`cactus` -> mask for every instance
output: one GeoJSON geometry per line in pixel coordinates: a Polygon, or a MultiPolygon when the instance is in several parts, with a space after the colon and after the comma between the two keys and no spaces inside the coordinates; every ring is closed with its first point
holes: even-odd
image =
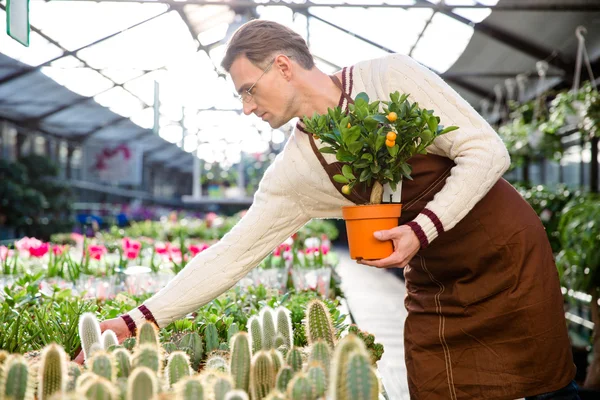
{"type": "Polygon", "coordinates": [[[154,346],[150,344],[141,345],[133,356],[132,363],[134,369],[142,366],[148,368],[153,371],[157,374],[159,374],[162,366],[162,362],[161,357],[158,351],[154,346]]]}
{"type": "Polygon", "coordinates": [[[232,349],[230,363],[230,369],[234,384],[234,388],[243,390],[248,392],[249,388],[251,357],[249,337],[246,332],[240,332],[232,337],[232,349]]]}
{"type": "Polygon", "coordinates": [[[174,352],[175,351],[179,350],[176,344],[172,342],[167,342],[162,344],[162,347],[165,352],[169,354],[174,352]]]}
{"type": "Polygon", "coordinates": [[[132,352],[136,345],[136,340],[134,337],[130,337],[130,338],[125,339],[122,344],[124,348],[132,352]]]}
{"type": "Polygon", "coordinates": [[[250,335],[252,346],[252,354],[256,353],[262,349],[262,329],[260,321],[257,316],[252,316],[248,321],[248,331],[250,335]]]}
{"type": "Polygon", "coordinates": [[[324,396],[326,392],[327,388],[327,380],[325,371],[323,367],[318,362],[309,366],[307,373],[310,382],[313,387],[315,396],[320,397],[324,396]]]}
{"type": "Polygon", "coordinates": [[[375,343],[375,337],[368,332],[360,330],[357,325],[351,324],[348,329],[348,333],[352,333],[359,337],[364,343],[370,356],[371,362],[374,365],[382,358],[384,351],[383,345],[379,343],[375,343]]]}
{"type": "Polygon", "coordinates": [[[291,400],[313,400],[315,397],[314,389],[310,381],[304,373],[300,373],[296,375],[288,385],[287,392],[287,397],[291,400]]]}
{"type": "Polygon", "coordinates": [[[219,350],[224,351],[229,351],[229,345],[227,343],[223,342],[222,341],[219,345],[219,350]]]}
{"type": "Polygon", "coordinates": [[[155,324],[145,320],[137,330],[137,335],[136,342],[138,347],[145,345],[152,345],[156,348],[159,348],[158,329],[155,324]]]}
{"type": "Polygon", "coordinates": [[[276,375],[284,364],[285,363],[282,356],[280,352],[274,349],[271,349],[270,352],[272,359],[274,370],[275,375],[276,375]]]}
{"type": "Polygon", "coordinates": [[[250,380],[250,387],[252,399],[262,399],[275,387],[275,376],[271,358],[268,352],[260,351],[254,355],[252,360],[250,380]]]}
{"type": "Polygon", "coordinates": [[[274,390],[269,393],[269,395],[264,399],[267,400],[286,400],[285,394],[284,394],[278,390],[274,390]]]}
{"type": "Polygon", "coordinates": [[[295,373],[293,369],[289,366],[283,366],[280,370],[276,378],[276,388],[282,392],[286,392],[288,384],[292,379],[295,373]]]}
{"type": "Polygon", "coordinates": [[[79,320],[79,337],[80,335],[82,349],[84,353],[84,357],[86,361],[91,356],[92,352],[92,345],[97,344],[101,345],[100,338],[101,340],[101,331],[99,323],[96,317],[93,313],[83,313],[79,320]]]}
{"type": "Polygon", "coordinates": [[[330,365],[331,355],[331,351],[328,345],[322,340],[318,340],[312,345],[310,353],[308,360],[308,364],[319,363],[323,368],[328,378],[330,365]]]}
{"type": "Polygon", "coordinates": [[[90,359],[95,353],[104,351],[101,343],[93,343],[90,348],[88,355],[88,359],[90,359]]]}
{"type": "Polygon", "coordinates": [[[229,370],[227,363],[227,362],[223,357],[215,355],[213,355],[207,360],[205,365],[205,369],[208,370],[223,372],[228,372],[229,370]]]}
{"type": "Polygon", "coordinates": [[[130,374],[131,370],[131,358],[130,353],[126,350],[122,348],[117,349],[112,353],[116,363],[117,377],[120,378],[128,378],[130,374]]]}
{"type": "Polygon", "coordinates": [[[97,377],[97,375],[90,371],[87,371],[78,376],[76,380],[75,387],[75,391],[80,392],[82,388],[86,385],[88,381],[97,377]]]}
{"type": "Polygon", "coordinates": [[[189,355],[191,364],[193,369],[197,371],[202,360],[204,355],[204,348],[202,339],[198,333],[193,332],[183,336],[179,343],[179,348],[184,351],[189,355]]]}
{"type": "Polygon", "coordinates": [[[91,369],[95,374],[104,378],[112,382],[116,381],[117,371],[115,360],[112,354],[104,351],[98,351],[90,358],[89,363],[91,365],[91,369]]]}
{"type": "Polygon", "coordinates": [[[67,381],[67,370],[66,355],[62,347],[56,344],[51,344],[42,351],[40,366],[38,373],[38,394],[37,396],[39,400],[47,400],[55,393],[60,393],[65,392],[67,381]]]}
{"type": "Polygon", "coordinates": [[[237,324],[236,323],[232,323],[228,329],[227,336],[227,342],[230,343],[233,336],[239,332],[239,328],[237,324]]]}
{"type": "Polygon", "coordinates": [[[204,400],[204,388],[202,383],[198,377],[185,377],[176,384],[175,391],[178,400],[204,400]]]}
{"type": "Polygon", "coordinates": [[[284,346],[285,345],[285,341],[284,337],[278,334],[275,339],[274,344],[274,348],[277,349],[278,349],[284,346]]]}
{"type": "Polygon", "coordinates": [[[334,398],[342,400],[348,399],[369,400],[377,400],[379,396],[379,382],[371,364],[369,354],[360,350],[355,350],[350,353],[347,367],[345,369],[346,373],[344,377],[343,381],[337,383],[336,390],[334,398]]]}
{"type": "Polygon", "coordinates": [[[80,392],[78,393],[84,394],[88,400],[117,400],[118,396],[118,392],[116,388],[112,384],[112,383],[102,377],[96,376],[86,381],[85,385],[81,387],[80,392]]]}
{"type": "Polygon", "coordinates": [[[74,391],[76,386],[76,382],[78,378],[82,373],[80,366],[77,363],[73,362],[69,362],[68,365],[68,375],[67,380],[66,391],[69,392],[74,391]]]}
{"type": "Polygon", "coordinates": [[[311,345],[315,342],[320,339],[324,340],[333,350],[335,343],[334,330],[330,314],[326,305],[321,300],[315,299],[308,303],[306,311],[306,323],[305,330],[308,343],[311,345]]]}
{"type": "Polygon", "coordinates": [[[181,351],[176,351],[171,353],[168,359],[167,366],[167,375],[169,386],[173,386],[177,382],[186,376],[191,376],[191,370],[187,354],[181,351]]]}
{"type": "Polygon", "coordinates": [[[274,325],[273,314],[271,307],[265,307],[261,310],[262,330],[262,346],[263,350],[268,350],[274,348],[274,344],[276,336],[275,323],[274,325]]]}
{"type": "Polygon", "coordinates": [[[207,324],[204,332],[206,345],[206,353],[210,353],[213,351],[218,350],[219,346],[219,339],[218,332],[216,326],[212,323],[207,324]]]}
{"type": "Polygon", "coordinates": [[[302,355],[299,349],[297,348],[292,348],[288,353],[286,359],[287,365],[289,365],[295,371],[293,372],[298,372],[302,370],[303,361],[302,360],[302,355]]]}
{"type": "Polygon", "coordinates": [[[113,346],[117,346],[119,343],[116,335],[115,332],[109,329],[109,330],[104,331],[101,336],[101,342],[104,350],[109,351],[112,345],[113,346]]]}
{"type": "Polygon", "coordinates": [[[86,396],[84,394],[73,392],[69,392],[71,393],[57,393],[53,395],[48,399],[50,400],[87,400],[86,396]]]}
{"type": "MultiPolygon", "coordinates": [[[[291,319],[290,314],[292,313],[286,308],[281,306],[276,309],[277,323],[277,334],[282,336],[284,340],[283,344],[290,348],[292,347],[293,343],[293,333],[291,319]]],[[[277,349],[280,346],[276,346],[277,349]]]]}
{"type": "Polygon", "coordinates": [[[214,389],[213,389],[215,396],[215,400],[225,400],[225,397],[228,392],[232,390],[233,384],[229,376],[224,376],[218,378],[214,384],[214,389]]]}
{"type": "Polygon", "coordinates": [[[349,365],[349,358],[351,354],[358,351],[359,353],[367,355],[367,352],[363,341],[353,334],[349,334],[339,342],[335,348],[331,363],[331,369],[329,378],[329,395],[340,394],[340,388],[342,388],[347,377],[347,369],[349,365]]]}
{"type": "Polygon", "coordinates": [[[225,395],[225,400],[249,400],[248,394],[244,391],[240,390],[233,390],[229,392],[225,395]]]}
{"type": "Polygon", "coordinates": [[[150,369],[146,367],[141,367],[134,369],[127,382],[127,393],[126,400],[145,400],[154,398],[158,392],[158,381],[155,373],[150,369]]]}
{"type": "Polygon", "coordinates": [[[11,354],[4,350],[0,350],[0,368],[3,365],[6,360],[10,355],[11,354]]]}
{"type": "Polygon", "coordinates": [[[33,378],[30,373],[28,365],[25,359],[20,355],[10,355],[3,364],[3,372],[0,381],[0,399],[23,400],[32,400],[34,396],[34,385],[33,378]]]}

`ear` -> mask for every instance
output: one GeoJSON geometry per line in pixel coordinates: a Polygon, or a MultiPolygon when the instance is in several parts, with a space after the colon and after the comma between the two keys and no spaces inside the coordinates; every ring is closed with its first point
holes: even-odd
{"type": "Polygon", "coordinates": [[[288,81],[290,80],[293,74],[293,68],[294,66],[290,58],[285,55],[280,55],[276,57],[275,64],[279,72],[284,79],[288,81]]]}

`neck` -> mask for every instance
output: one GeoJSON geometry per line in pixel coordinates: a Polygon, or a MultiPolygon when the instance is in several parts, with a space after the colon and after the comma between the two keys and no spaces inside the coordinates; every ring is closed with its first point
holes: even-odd
{"type": "Polygon", "coordinates": [[[299,79],[299,84],[298,91],[301,97],[298,102],[298,107],[294,116],[302,118],[305,116],[311,117],[315,112],[326,115],[328,108],[334,108],[338,105],[341,91],[328,75],[324,73],[315,67],[311,71],[302,71],[302,79],[299,79]]]}

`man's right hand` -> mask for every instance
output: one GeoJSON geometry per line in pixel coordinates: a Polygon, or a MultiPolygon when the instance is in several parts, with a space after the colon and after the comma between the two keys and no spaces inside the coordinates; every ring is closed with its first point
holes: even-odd
{"type": "MultiPolygon", "coordinates": [[[[131,336],[131,334],[127,325],[123,319],[119,317],[107,320],[100,323],[101,332],[104,332],[106,330],[112,330],[116,334],[119,344],[120,344],[127,338],[131,336]]],[[[84,363],[84,354],[82,349],[74,360],[77,363],[81,365],[84,363]]]]}

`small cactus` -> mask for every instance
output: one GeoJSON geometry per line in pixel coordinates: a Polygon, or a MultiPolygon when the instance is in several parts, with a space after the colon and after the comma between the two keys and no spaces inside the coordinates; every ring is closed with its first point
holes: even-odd
{"type": "Polygon", "coordinates": [[[172,342],[167,342],[162,344],[162,347],[165,352],[169,354],[174,352],[175,351],[179,350],[176,344],[172,342]]]}
{"type": "Polygon", "coordinates": [[[53,395],[48,399],[50,400],[87,400],[87,398],[84,394],[75,392],[70,392],[68,393],[57,393],[53,395]]]}
{"type": "Polygon", "coordinates": [[[219,349],[219,339],[218,332],[216,326],[212,323],[206,324],[205,333],[206,351],[207,353],[211,353],[211,352],[219,349]]]}
{"type": "Polygon", "coordinates": [[[239,328],[237,324],[236,323],[232,323],[228,329],[227,336],[227,342],[230,343],[233,336],[239,332],[239,328]]]}
{"type": "Polygon", "coordinates": [[[122,344],[124,348],[132,352],[136,345],[136,338],[132,337],[128,337],[130,338],[125,339],[122,344]]]}
{"type": "Polygon", "coordinates": [[[137,330],[137,335],[136,342],[138,347],[145,345],[152,345],[156,348],[159,348],[158,329],[155,324],[145,320],[137,330]]]}
{"type": "Polygon", "coordinates": [[[229,345],[227,343],[223,342],[221,342],[218,349],[221,351],[229,351],[229,345]]]}
{"type": "Polygon", "coordinates": [[[157,349],[151,344],[145,344],[147,345],[142,345],[138,348],[133,356],[132,363],[134,369],[141,367],[146,367],[153,371],[157,374],[160,374],[162,365],[161,357],[157,349]]]}
{"type": "Polygon", "coordinates": [[[230,361],[230,369],[234,384],[234,388],[248,392],[249,388],[251,357],[249,337],[246,332],[240,332],[233,336],[231,341],[232,345],[232,349],[230,361]]]}
{"type": "Polygon", "coordinates": [[[274,348],[274,344],[276,336],[275,323],[274,325],[273,314],[271,307],[265,307],[261,310],[262,332],[262,346],[263,350],[268,350],[274,348]]]}
{"type": "Polygon", "coordinates": [[[85,395],[88,400],[118,400],[118,392],[111,382],[99,376],[96,376],[86,381],[85,385],[80,388],[80,393],[85,395]]]}
{"type": "Polygon", "coordinates": [[[170,354],[167,364],[167,374],[168,382],[171,387],[185,376],[190,376],[191,372],[189,361],[187,354],[181,351],[177,351],[170,354]]]}
{"type": "Polygon", "coordinates": [[[254,355],[252,361],[250,381],[250,388],[253,399],[262,399],[275,387],[275,376],[271,358],[268,352],[260,351],[254,355]]]}
{"type": "Polygon", "coordinates": [[[308,343],[311,345],[319,339],[323,340],[333,349],[335,344],[334,329],[328,307],[321,300],[315,299],[308,303],[306,311],[306,323],[305,330],[308,343]]]}
{"type": "Polygon", "coordinates": [[[176,384],[175,391],[178,400],[204,400],[204,389],[203,385],[201,381],[198,377],[185,377],[176,384]]]}
{"type": "Polygon", "coordinates": [[[101,343],[95,343],[91,345],[88,355],[88,359],[90,359],[95,353],[104,351],[101,343]]]}
{"type": "Polygon", "coordinates": [[[152,370],[146,367],[140,367],[135,369],[134,370],[128,379],[127,394],[127,400],[145,400],[154,398],[157,394],[159,389],[158,382],[156,375],[152,370]]]}
{"type": "Polygon", "coordinates": [[[363,341],[353,334],[349,334],[340,341],[335,348],[331,362],[331,370],[328,378],[329,382],[329,395],[340,395],[340,391],[343,387],[344,383],[347,378],[347,369],[350,364],[349,362],[350,356],[357,351],[362,354],[368,354],[363,341]]]}
{"type": "Polygon", "coordinates": [[[284,337],[279,334],[278,334],[275,339],[274,344],[274,348],[277,349],[284,346],[285,345],[285,341],[284,337]]]}
{"type": "Polygon", "coordinates": [[[328,345],[322,340],[317,340],[311,347],[310,354],[308,360],[308,364],[319,363],[323,368],[325,372],[326,376],[328,376],[331,360],[331,351],[328,345]]]}
{"type": "Polygon", "coordinates": [[[194,332],[184,335],[179,343],[179,348],[187,353],[190,357],[190,361],[193,369],[197,371],[204,356],[204,347],[202,339],[198,333],[194,332]]]}
{"type": "Polygon", "coordinates": [[[288,384],[292,379],[295,373],[293,369],[289,366],[283,366],[280,370],[276,378],[276,388],[282,392],[286,392],[288,384]]]}
{"type": "Polygon", "coordinates": [[[345,376],[343,382],[338,382],[335,397],[341,400],[349,399],[372,400],[377,400],[379,396],[379,382],[370,361],[368,353],[356,350],[350,353],[345,376]]]}
{"type": "Polygon", "coordinates": [[[66,355],[62,347],[56,344],[51,344],[43,350],[41,357],[40,367],[38,371],[38,400],[48,400],[54,393],[61,393],[65,391],[67,382],[67,360],[66,355]]]}
{"type": "Polygon", "coordinates": [[[257,316],[252,316],[248,321],[248,331],[250,334],[252,346],[252,354],[256,353],[262,349],[262,329],[260,321],[257,316]]]}
{"type": "Polygon", "coordinates": [[[229,372],[229,368],[227,362],[223,357],[215,355],[209,357],[206,362],[205,367],[206,370],[209,370],[228,373],[229,372]]]}
{"type": "Polygon", "coordinates": [[[101,346],[101,332],[100,325],[96,317],[93,313],[83,313],[79,320],[79,337],[80,335],[82,349],[84,353],[84,357],[86,361],[91,356],[92,352],[92,347],[95,343],[101,346]]]}
{"type": "Polygon", "coordinates": [[[4,363],[2,376],[0,379],[0,398],[4,398],[14,400],[32,400],[34,396],[34,383],[26,360],[20,355],[10,355],[4,363]]]}
{"type": "Polygon", "coordinates": [[[298,372],[302,370],[303,363],[301,351],[297,348],[292,348],[288,353],[286,359],[287,365],[289,365],[295,371],[293,372],[298,372]]]}
{"type": "Polygon", "coordinates": [[[288,385],[287,392],[287,397],[291,400],[314,400],[315,394],[313,387],[310,381],[307,376],[303,373],[298,373],[292,380],[288,385]]]}
{"type": "Polygon", "coordinates": [[[274,390],[269,393],[269,395],[264,399],[267,400],[286,400],[285,394],[278,390],[274,390]]]}
{"type": "Polygon", "coordinates": [[[111,348],[111,346],[118,346],[118,340],[116,335],[115,332],[109,329],[109,330],[104,331],[101,336],[101,341],[104,350],[109,351],[111,348]]]}
{"type": "Polygon", "coordinates": [[[214,384],[213,389],[215,396],[215,400],[224,400],[227,393],[232,390],[233,384],[229,376],[223,376],[218,378],[214,384]]]}
{"type": "MultiPolygon", "coordinates": [[[[293,344],[293,333],[290,312],[287,308],[281,306],[276,309],[277,327],[277,334],[281,336],[284,340],[284,344],[289,348],[291,348],[293,344]]],[[[280,346],[276,346],[277,349],[280,346]]]]}
{"type": "Polygon", "coordinates": [[[225,400],[249,400],[248,394],[244,391],[240,390],[233,390],[229,392],[225,395],[225,400]]]}
{"type": "Polygon", "coordinates": [[[98,351],[91,357],[88,364],[91,364],[91,369],[95,374],[104,378],[112,382],[116,381],[117,373],[117,369],[116,365],[115,360],[112,354],[104,351],[98,351]]]}
{"type": "Polygon", "coordinates": [[[71,392],[75,390],[76,384],[78,378],[82,373],[80,366],[76,363],[72,361],[68,363],[68,373],[66,389],[67,392],[71,392]]]}
{"type": "Polygon", "coordinates": [[[112,353],[114,358],[116,362],[117,376],[119,378],[128,378],[132,369],[131,364],[131,357],[129,352],[122,348],[121,349],[117,349],[112,353]]]}
{"type": "Polygon", "coordinates": [[[308,368],[307,375],[313,387],[316,397],[322,397],[325,395],[327,388],[327,380],[325,371],[323,367],[319,363],[315,363],[308,368]]]}
{"type": "Polygon", "coordinates": [[[285,363],[282,356],[280,352],[274,349],[271,349],[269,353],[271,354],[274,369],[274,373],[277,374],[281,368],[285,363]]]}
{"type": "Polygon", "coordinates": [[[97,377],[97,375],[90,371],[86,371],[77,377],[75,385],[75,389],[77,392],[81,392],[82,388],[87,384],[87,382],[97,377]]]}

